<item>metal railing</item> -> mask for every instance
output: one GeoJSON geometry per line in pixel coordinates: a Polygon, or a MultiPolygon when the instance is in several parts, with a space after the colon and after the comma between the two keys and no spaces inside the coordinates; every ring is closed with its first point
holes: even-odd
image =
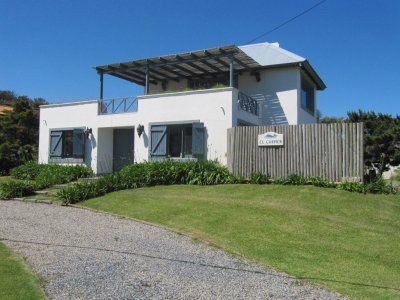
{"type": "Polygon", "coordinates": [[[245,111],[258,116],[258,110],[259,110],[258,106],[258,102],[253,98],[247,95],[242,92],[239,92],[238,95],[238,104],[241,109],[245,111]]]}
{"type": "Polygon", "coordinates": [[[114,114],[132,112],[137,112],[138,110],[138,101],[136,97],[124,97],[122,98],[115,98],[104,100],[99,100],[99,114],[114,114]]]}

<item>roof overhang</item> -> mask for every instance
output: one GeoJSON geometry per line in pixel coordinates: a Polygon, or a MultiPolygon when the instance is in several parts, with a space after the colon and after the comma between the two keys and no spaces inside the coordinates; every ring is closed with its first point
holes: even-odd
{"type": "Polygon", "coordinates": [[[182,79],[212,77],[217,77],[226,74],[230,69],[230,65],[232,61],[235,71],[240,71],[253,69],[262,66],[236,46],[232,45],[184,53],[130,61],[94,67],[98,72],[103,74],[107,74],[133,82],[141,85],[145,85],[147,73],[149,76],[149,81],[152,83],[172,81],[178,81],[182,79]]]}

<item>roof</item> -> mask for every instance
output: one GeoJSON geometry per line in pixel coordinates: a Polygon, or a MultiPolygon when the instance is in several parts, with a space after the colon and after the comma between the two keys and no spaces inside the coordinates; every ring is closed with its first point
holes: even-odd
{"type": "Polygon", "coordinates": [[[143,59],[99,66],[95,67],[99,73],[107,74],[133,82],[141,85],[145,85],[146,79],[146,74],[149,74],[149,80],[151,83],[164,82],[171,80],[178,81],[183,78],[210,77],[215,77],[223,75],[229,72],[231,60],[235,71],[243,71],[286,66],[300,66],[311,78],[315,82],[317,89],[322,90],[326,88],[324,83],[306,59],[293,53],[279,47],[278,43],[261,43],[257,44],[239,46],[231,45],[183,53],[143,59]]]}

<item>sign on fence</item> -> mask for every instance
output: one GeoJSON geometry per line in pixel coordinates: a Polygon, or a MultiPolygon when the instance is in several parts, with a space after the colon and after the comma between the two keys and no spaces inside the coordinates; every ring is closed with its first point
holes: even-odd
{"type": "Polygon", "coordinates": [[[274,132],[266,132],[266,133],[259,135],[258,136],[258,146],[282,146],[284,142],[283,141],[283,134],[279,134],[274,132]]]}

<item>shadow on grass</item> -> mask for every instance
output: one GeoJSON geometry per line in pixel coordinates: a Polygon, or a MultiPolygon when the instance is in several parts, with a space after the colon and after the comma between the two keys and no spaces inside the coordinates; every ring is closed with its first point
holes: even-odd
{"type": "Polygon", "coordinates": [[[0,238],[0,241],[5,241],[17,243],[21,243],[38,245],[55,247],[68,248],[83,249],[100,251],[105,252],[109,252],[137,256],[145,258],[152,259],[175,262],[219,269],[250,273],[285,278],[290,279],[311,280],[340,283],[357,286],[391,290],[396,291],[400,291],[400,288],[390,287],[370,284],[355,282],[343,281],[330,279],[326,278],[312,277],[303,276],[299,277],[262,271],[246,269],[236,268],[205,263],[164,257],[140,253],[129,251],[123,251],[119,250],[102,248],[85,246],[81,246],[62,244],[56,244],[41,242],[28,241],[8,239],[6,238],[0,238]]]}

